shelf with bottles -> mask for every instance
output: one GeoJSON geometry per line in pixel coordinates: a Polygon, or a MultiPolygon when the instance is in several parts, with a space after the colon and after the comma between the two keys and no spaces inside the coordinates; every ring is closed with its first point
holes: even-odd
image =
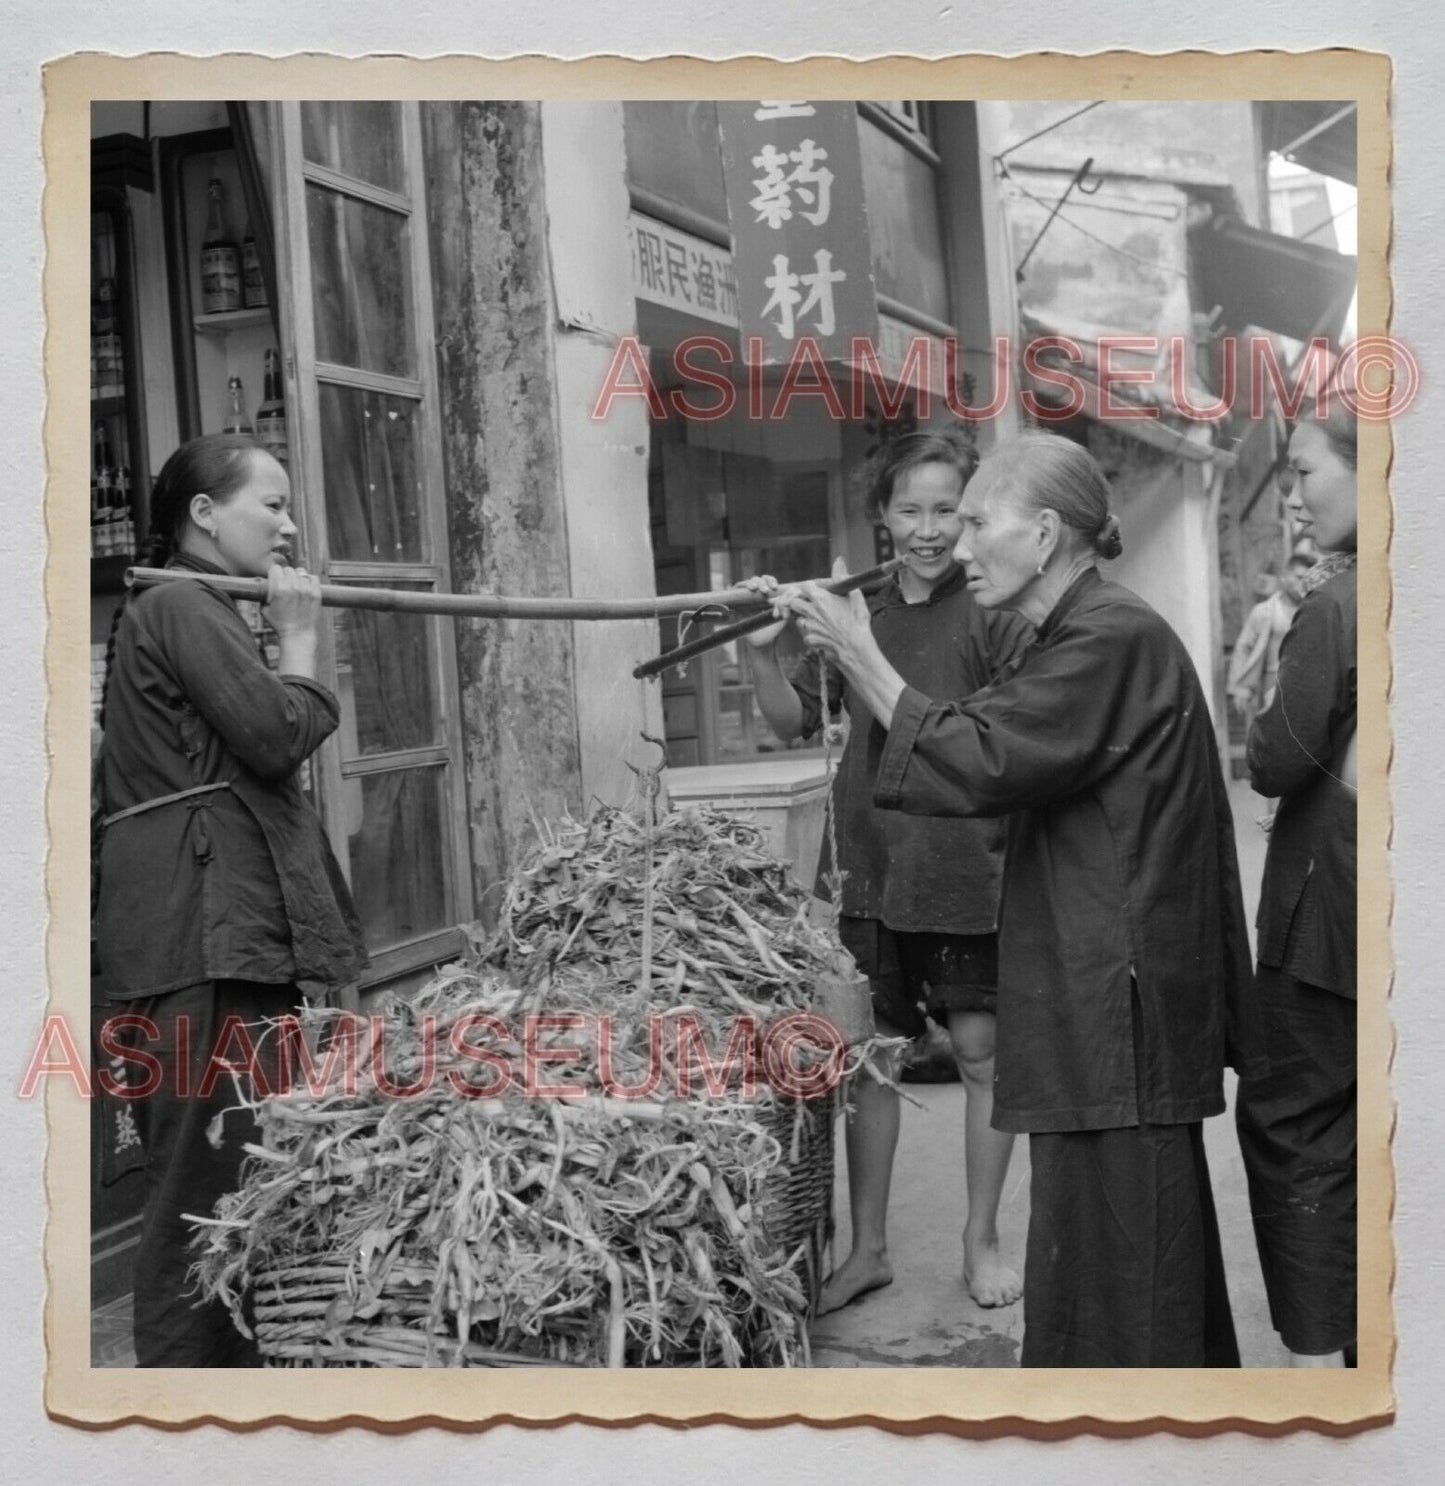
{"type": "Polygon", "coordinates": [[[97,418],[93,424],[90,494],[90,530],[93,591],[113,591],[121,586],[125,568],[133,563],[138,543],[138,525],[130,455],[130,430],[123,411],[97,418]]]}
{"type": "Polygon", "coordinates": [[[270,329],[272,322],[270,308],[263,307],[193,315],[192,325],[197,333],[211,336],[226,335],[236,331],[258,328],[270,329]]]}
{"type": "Polygon", "coordinates": [[[242,379],[248,422],[257,415],[267,352],[278,344],[278,325],[263,259],[269,255],[269,214],[257,197],[258,183],[246,177],[229,127],[173,138],[161,145],[161,175],[167,215],[167,252],[176,366],[181,439],[224,431],[230,422],[231,379],[242,379]]]}
{"type": "Polygon", "coordinates": [[[92,197],[91,320],[92,338],[90,524],[92,594],[119,593],[144,533],[148,485],[143,412],[143,394],[139,375],[132,265],[129,249],[129,223],[125,198],[98,189],[92,197]]]}
{"type": "Polygon", "coordinates": [[[251,418],[243,380],[237,373],[228,377],[226,413],[221,432],[246,434],[257,439],[263,447],[284,465],[289,459],[286,406],[278,351],[272,346],[264,352],[262,399],[251,418]]]}
{"type": "Polygon", "coordinates": [[[103,404],[107,415],[125,406],[126,349],[123,331],[120,280],[120,244],[115,219],[109,211],[93,211],[91,219],[91,405],[103,404]]]}

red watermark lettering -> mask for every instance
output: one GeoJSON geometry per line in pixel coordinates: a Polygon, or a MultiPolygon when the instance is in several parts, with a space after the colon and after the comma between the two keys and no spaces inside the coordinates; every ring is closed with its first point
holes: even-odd
{"type": "Polygon", "coordinates": [[[635,334],[621,337],[610,360],[590,416],[593,421],[603,421],[609,416],[614,402],[621,398],[644,398],[654,419],[665,420],[667,409],[652,377],[646,352],[635,334]]]}
{"type": "Polygon", "coordinates": [[[61,1076],[70,1078],[82,1098],[89,1099],[93,1093],[86,1061],[81,1054],[67,1022],[59,1013],[52,1013],[46,1017],[21,1079],[18,1096],[23,1099],[33,1098],[38,1088],[40,1079],[61,1076]],[[58,1048],[59,1058],[50,1057],[52,1046],[58,1048]]]}
{"type": "Polygon", "coordinates": [[[805,1100],[821,1097],[837,1085],[846,1046],[837,1026],[824,1016],[798,1011],[779,1018],[770,1024],[763,1039],[762,1058],[764,1077],[777,1092],[796,1099],[805,1100]]]}
{"type": "Polygon", "coordinates": [[[706,1092],[713,1097],[723,1097],[734,1084],[745,1097],[752,1097],[756,1090],[756,1046],[758,1038],[758,1024],[752,1016],[746,1014],[734,1019],[732,1032],[720,1063],[715,1063],[708,1048],[702,1026],[695,1013],[683,1012],[676,1016],[677,1094],[681,1097],[691,1097],[693,1070],[700,1070],[706,1092]]]}
{"type": "Polygon", "coordinates": [[[673,362],[680,377],[718,393],[717,401],[708,406],[700,406],[689,401],[686,391],[681,387],[669,389],[668,402],[678,415],[691,421],[710,422],[726,418],[732,414],[737,402],[737,389],[732,379],[723,372],[695,363],[694,352],[706,351],[717,357],[720,364],[727,367],[733,360],[731,345],[721,337],[709,335],[697,335],[684,338],[674,351],[673,362]]]}
{"type": "Polygon", "coordinates": [[[541,1035],[551,1032],[571,1032],[583,1027],[587,1020],[580,1012],[544,1012],[528,1014],[524,1021],[523,1053],[524,1057],[524,1087],[529,1096],[547,1098],[577,1098],[586,1091],[576,1083],[545,1083],[538,1071],[542,1066],[578,1064],[584,1059],[586,1049],[575,1044],[542,1047],[541,1035]]]}
{"type": "Polygon", "coordinates": [[[1023,390],[1021,400],[1029,415],[1042,422],[1063,421],[1077,416],[1084,411],[1086,394],[1082,381],[1072,374],[1040,359],[1045,353],[1062,351],[1070,362],[1082,365],[1085,359],[1082,346],[1067,336],[1049,336],[1032,339],[1024,349],[1023,369],[1031,378],[1048,386],[1059,386],[1069,395],[1062,403],[1042,399],[1031,387],[1023,390]]]}
{"type": "Polygon", "coordinates": [[[885,370],[882,348],[868,337],[852,337],[847,353],[830,360],[815,337],[801,337],[781,365],[767,365],[762,337],[747,336],[739,372],[729,340],[717,335],[685,336],[672,351],[673,384],[663,394],[654,381],[646,352],[635,335],[618,341],[590,416],[603,421],[619,399],[643,399],[655,420],[669,415],[705,423],[728,418],[738,411],[741,381],[746,384],[746,417],[753,421],[786,421],[800,400],[816,404],[831,419],[861,421],[875,405],[885,420],[898,419],[908,407],[916,419],[926,421],[937,396],[952,416],[978,423],[1002,417],[1015,399],[1015,367],[1032,383],[1017,393],[1018,404],[1031,419],[1049,424],[1087,413],[1105,423],[1158,419],[1170,411],[1196,423],[1214,423],[1247,406],[1249,419],[1262,420],[1274,406],[1293,421],[1312,397],[1315,415],[1323,417],[1334,396],[1361,420],[1382,421],[1400,416],[1413,404],[1421,383],[1418,359],[1403,345],[1389,336],[1367,336],[1333,349],[1326,337],[1314,337],[1286,367],[1275,337],[1220,337],[1214,349],[1220,389],[1211,399],[1200,399],[1198,380],[1190,373],[1197,344],[1185,335],[1103,335],[1089,345],[1062,333],[1035,337],[1017,346],[1006,336],[994,337],[992,392],[987,402],[969,403],[964,396],[958,338],[914,335],[894,372],[885,370]],[[1246,356],[1248,388],[1240,386],[1242,345],[1246,356]],[[771,373],[777,373],[775,394],[767,398],[771,373]]]}
{"type": "Polygon", "coordinates": [[[155,1021],[141,1015],[126,1013],[107,1018],[99,1030],[99,1047],[111,1062],[97,1070],[97,1079],[104,1093],[119,1100],[147,1099],[161,1088],[164,1078],[164,1068],[159,1058],[135,1045],[121,1034],[138,1032],[148,1041],[158,1041],[161,1033],[155,1021]],[[133,1080],[125,1071],[132,1062],[146,1071],[143,1079],[133,1080]]]}
{"type": "Polygon", "coordinates": [[[496,1098],[505,1093],[513,1082],[512,1060],[505,1054],[492,1049],[476,1046],[466,1039],[473,1029],[481,1029],[501,1043],[510,1043],[511,1035],[506,1023],[496,1016],[482,1013],[470,1013],[453,1024],[449,1041],[454,1053],[493,1070],[493,1080],[482,1085],[464,1079],[458,1069],[449,1070],[448,1079],[455,1091],[467,1098],[496,1098]]]}
{"type": "MultiPolygon", "coordinates": [[[[459,1098],[495,1101],[508,1094],[531,1099],[582,1099],[595,1094],[622,1100],[704,1097],[753,1098],[759,1091],[760,1073],[778,1094],[810,1099],[836,1086],[845,1073],[845,1045],[833,1022],[808,1013],[785,1014],[763,1028],[755,1016],[743,1014],[707,1027],[698,1013],[686,1009],[627,1020],[625,1031],[607,1015],[566,1010],[528,1013],[515,1027],[495,1015],[471,1011],[448,1024],[446,1082],[459,1098]],[[624,1081],[619,1064],[625,1047],[638,1068],[624,1081]]],[[[106,1060],[96,1080],[103,1094],[133,1102],[158,1095],[214,1101],[233,1079],[240,1099],[367,1092],[398,1102],[426,1095],[437,1087],[439,1016],[427,1011],[403,1041],[394,1022],[383,1016],[342,1016],[326,1024],[324,1050],[318,1051],[304,1022],[294,1014],[252,1023],[228,1014],[204,1046],[197,1043],[190,1017],[179,1015],[162,1027],[145,1017],[125,1012],[106,1019],[98,1032],[98,1056],[106,1060]],[[193,1048],[203,1072],[197,1082],[190,1066],[193,1048]]],[[[20,1096],[32,1098],[45,1077],[69,1078],[84,1099],[94,1093],[89,1067],[63,1015],[47,1017],[21,1079],[20,1096]]]]}
{"type": "Polygon", "coordinates": [[[1114,388],[1121,386],[1153,386],[1154,372],[1152,365],[1118,366],[1114,359],[1116,352],[1140,352],[1152,355],[1157,353],[1158,342],[1156,337],[1118,335],[1101,337],[1097,344],[1099,375],[1099,412],[1102,421],[1129,419],[1159,419],[1160,411],[1158,406],[1129,399],[1122,400],[1114,398],[1114,388]]]}

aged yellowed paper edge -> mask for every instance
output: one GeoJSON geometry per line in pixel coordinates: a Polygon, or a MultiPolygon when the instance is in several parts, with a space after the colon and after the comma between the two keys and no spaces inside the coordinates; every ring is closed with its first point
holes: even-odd
{"type": "MultiPolygon", "coordinates": [[[[94,1370],[90,1368],[88,1109],[65,1080],[48,1083],[46,1401],[52,1417],[82,1425],[295,1422],[395,1425],[591,1422],[871,1423],[900,1431],[940,1429],[971,1434],[1247,1430],[1269,1433],[1305,1426],[1346,1433],[1393,1417],[1393,1204],[1390,987],[1389,766],[1389,428],[1366,422],[1361,429],[1360,494],[1360,964],[1359,1032],[1360,1364],[1356,1370],[1181,1371],[928,1369],[794,1371],[310,1370],[94,1370]]],[[[1344,49],[1295,54],[1280,50],[1230,54],[1113,52],[1073,56],[770,60],[509,59],[294,56],[70,56],[45,68],[45,157],[48,599],[49,1008],[78,1029],[88,1028],[88,549],[86,541],[86,296],[75,287],[88,282],[89,104],[93,99],[356,98],[695,98],[760,96],[1025,98],[1320,98],[1358,101],[1359,335],[1385,334],[1390,323],[1389,58],[1344,49]]]]}

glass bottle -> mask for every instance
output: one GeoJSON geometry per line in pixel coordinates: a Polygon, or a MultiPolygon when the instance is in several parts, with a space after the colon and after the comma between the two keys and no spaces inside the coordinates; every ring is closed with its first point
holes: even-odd
{"type": "Polygon", "coordinates": [[[252,226],[248,215],[242,247],[243,308],[265,308],[269,302],[265,282],[252,226]]]}
{"type": "Polygon", "coordinates": [[[107,426],[102,420],[95,424],[93,440],[92,511],[92,555],[98,557],[109,556],[112,549],[111,532],[113,490],[114,484],[113,459],[107,426]]]}
{"type": "Polygon", "coordinates": [[[232,311],[242,308],[240,256],[236,243],[228,236],[224,218],[222,185],[220,179],[211,179],[208,189],[210,202],[206,228],[200,255],[202,312],[208,314],[232,311]]]}
{"type": "Polygon", "coordinates": [[[134,517],[131,502],[131,476],[129,465],[121,465],[116,479],[112,527],[112,545],[115,552],[129,556],[135,553],[135,532],[134,517]]]}
{"type": "Polygon", "coordinates": [[[93,249],[98,258],[98,272],[93,304],[93,348],[95,363],[94,396],[104,399],[123,395],[123,353],[117,310],[117,293],[112,260],[113,241],[108,230],[96,240],[93,249]]]}
{"type": "Polygon", "coordinates": [[[278,351],[269,347],[265,353],[264,369],[264,396],[256,416],[256,433],[261,444],[284,465],[288,458],[287,422],[278,351]]]}
{"type": "Polygon", "coordinates": [[[254,437],[255,431],[246,413],[242,380],[239,375],[232,375],[228,381],[229,406],[223,429],[224,433],[249,435],[254,437]]]}

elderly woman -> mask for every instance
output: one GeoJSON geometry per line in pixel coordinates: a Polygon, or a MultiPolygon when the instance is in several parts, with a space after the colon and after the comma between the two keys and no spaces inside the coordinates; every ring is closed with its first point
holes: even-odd
{"type": "Polygon", "coordinates": [[[1241,1083],[1236,1113],[1271,1316],[1295,1366],[1342,1366],[1356,1335],[1356,802],[1354,753],[1356,718],[1356,420],[1337,400],[1329,417],[1298,422],[1289,442],[1292,510],[1326,556],[1305,580],[1305,594],[1281,648],[1276,695],[1248,735],[1247,760],[1255,790],[1280,799],[1271,834],[1259,911],[1258,985],[1268,1044],[1269,1076],[1241,1083]]]}
{"type": "Polygon", "coordinates": [[[1036,625],[1035,637],[1012,673],[968,698],[940,703],[909,687],[877,648],[862,601],[837,599],[808,584],[780,595],[778,611],[797,614],[805,639],[835,656],[854,698],[888,730],[877,774],[876,804],[917,814],[1010,817],[1000,922],[995,1127],[1030,1134],[1031,1190],[1024,1290],[1023,1366],[1237,1366],[1239,1361],[1202,1138],[1202,1119],[1224,1111],[1223,1068],[1254,1044],[1249,953],[1230,816],[1210,715],[1186,650],[1168,625],[1135,594],[1102,578],[1095,563],[1122,550],[1101,470],[1085,449],[1055,435],[1025,434],[991,452],[963,493],[957,555],[979,607],[1017,611],[1036,625]]]}

